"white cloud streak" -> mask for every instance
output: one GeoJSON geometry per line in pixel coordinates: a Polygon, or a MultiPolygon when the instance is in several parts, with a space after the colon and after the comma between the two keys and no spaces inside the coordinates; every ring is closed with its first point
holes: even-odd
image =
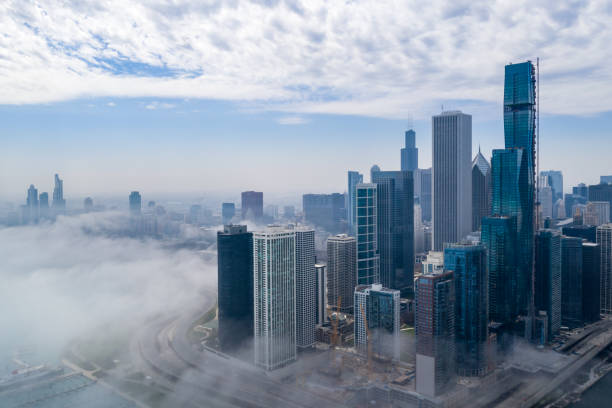
{"type": "Polygon", "coordinates": [[[0,104],[44,103],[86,97],[206,98],[260,103],[263,108],[301,113],[336,113],[388,117],[423,116],[447,100],[493,105],[501,100],[504,64],[538,56],[542,59],[542,108],[547,113],[590,114],[612,109],[612,46],[612,8],[606,0],[558,2],[552,0],[536,1],[455,1],[409,2],[394,0],[333,1],[234,0],[126,2],[117,0],[68,3],[50,0],[33,3],[14,0],[0,6],[0,104]]]}

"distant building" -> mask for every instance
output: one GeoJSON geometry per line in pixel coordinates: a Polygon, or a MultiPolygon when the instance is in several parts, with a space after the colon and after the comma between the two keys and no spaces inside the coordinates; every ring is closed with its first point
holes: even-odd
{"type": "Polygon", "coordinates": [[[296,273],[295,277],[296,291],[296,343],[297,347],[302,348],[312,347],[315,341],[315,327],[317,319],[317,277],[315,267],[315,233],[314,229],[304,228],[297,228],[295,231],[295,263],[296,273]]]}
{"type": "Polygon", "coordinates": [[[310,224],[322,228],[331,233],[338,233],[343,231],[342,222],[344,218],[345,199],[344,194],[336,193],[331,194],[303,194],[303,208],[305,221],[310,224]]]}
{"type": "Polygon", "coordinates": [[[224,230],[217,233],[218,268],[218,336],[220,349],[225,353],[236,351],[241,347],[246,347],[253,337],[253,242],[252,233],[247,231],[246,225],[225,225],[224,230]]]}
{"type": "Polygon", "coordinates": [[[371,342],[371,349],[374,354],[398,361],[400,357],[400,291],[385,288],[380,284],[356,286],[354,294],[355,344],[357,350],[362,354],[368,354],[368,342],[371,342]]]}
{"type": "Polygon", "coordinates": [[[295,218],[295,207],[290,205],[288,205],[283,207],[283,214],[284,218],[290,220],[294,218],[295,218]]]}
{"type": "Polygon", "coordinates": [[[222,203],[222,222],[225,224],[229,224],[235,216],[235,204],[232,202],[224,202],[226,203],[222,203]]]}
{"type": "Polygon", "coordinates": [[[66,205],[64,197],[63,188],[63,181],[59,178],[58,174],[55,174],[54,179],[55,184],[53,192],[53,201],[52,205],[56,213],[63,213],[65,210],[65,205],[66,205]]]}
{"type": "Polygon", "coordinates": [[[363,183],[363,175],[355,171],[348,171],[348,186],[347,197],[348,201],[345,205],[347,212],[347,218],[349,229],[350,234],[354,236],[356,235],[355,227],[356,221],[356,188],[357,184],[363,183]]]}
{"type": "Polygon", "coordinates": [[[39,194],[39,215],[41,218],[45,218],[49,217],[49,196],[47,192],[43,192],[39,194]]]}
{"type": "Polygon", "coordinates": [[[612,224],[606,224],[601,226],[597,227],[597,243],[600,247],[600,310],[601,314],[608,315],[612,314],[612,224]]]}
{"type": "Polygon", "coordinates": [[[268,227],[265,231],[253,233],[253,242],[254,314],[255,364],[267,370],[274,370],[296,360],[296,272],[295,255],[296,251],[295,238],[295,232],[278,227],[268,227]]]}
{"type": "Polygon", "coordinates": [[[548,319],[548,338],[551,338],[559,332],[561,324],[561,287],[562,283],[561,268],[561,235],[557,230],[543,229],[538,232],[537,238],[536,252],[535,289],[535,304],[536,310],[546,311],[548,319]]]}
{"type": "Polygon", "coordinates": [[[612,175],[603,175],[601,176],[600,177],[600,184],[612,184],[612,175]]]}
{"type": "Polygon", "coordinates": [[[200,226],[202,222],[203,214],[203,209],[201,205],[197,204],[190,206],[189,213],[188,223],[189,223],[196,226],[200,226]]]}
{"type": "Polygon", "coordinates": [[[562,228],[562,233],[567,236],[574,237],[578,237],[586,240],[593,243],[596,243],[596,235],[597,227],[588,225],[573,225],[567,226],[562,228]]]}
{"type": "Polygon", "coordinates": [[[456,369],[458,374],[462,376],[483,376],[488,370],[488,296],[487,257],[486,249],[483,245],[461,244],[451,244],[444,249],[444,269],[453,271],[455,291],[455,331],[456,353],[456,369]]]}
{"type": "Polygon", "coordinates": [[[357,274],[357,242],[354,237],[350,237],[345,234],[341,234],[333,237],[329,237],[327,241],[327,295],[328,293],[327,303],[332,310],[337,310],[338,304],[341,302],[340,311],[346,313],[353,313],[353,297],[357,274]]]}
{"type": "Polygon", "coordinates": [[[242,219],[247,219],[255,221],[260,220],[263,216],[263,192],[250,191],[246,191],[241,193],[241,211],[242,219]]]}
{"type": "Polygon", "coordinates": [[[584,199],[588,199],[588,186],[584,183],[580,183],[576,186],[572,187],[572,194],[575,195],[583,197],[584,199]]]}
{"type": "Polygon", "coordinates": [[[540,207],[539,207],[541,215],[540,220],[543,223],[545,219],[550,218],[548,219],[553,219],[553,189],[549,186],[544,186],[539,188],[539,193],[540,207]]]}
{"type": "Polygon", "coordinates": [[[318,325],[323,325],[327,320],[327,269],[326,264],[322,263],[315,263],[316,283],[316,300],[315,317],[316,315],[315,324],[318,325]]]}
{"type": "Polygon", "coordinates": [[[409,171],[414,172],[418,167],[418,148],[416,148],[416,143],[415,139],[416,135],[414,130],[410,129],[405,132],[405,147],[401,149],[401,171],[409,171]]]}
{"type": "Polygon", "coordinates": [[[378,238],[377,213],[377,184],[363,183],[356,186],[356,222],[355,227],[357,234],[357,285],[369,285],[380,282],[379,267],[378,238]]]}
{"type": "Polygon", "coordinates": [[[478,153],[472,162],[472,231],[477,231],[480,229],[482,218],[490,215],[491,183],[491,166],[480,151],[478,153]]]}
{"type": "Polygon", "coordinates": [[[455,374],[455,302],[453,272],[439,269],[435,272],[425,273],[417,278],[415,282],[415,298],[416,302],[415,315],[415,327],[417,343],[416,356],[416,392],[431,397],[439,396],[450,388],[455,374]]]}
{"type": "Polygon", "coordinates": [[[583,265],[582,302],[583,318],[584,322],[589,323],[594,322],[600,319],[601,265],[601,249],[599,244],[588,242],[583,242],[583,265]]]}
{"type": "Polygon", "coordinates": [[[576,206],[581,205],[585,205],[587,201],[587,198],[577,194],[566,194],[565,196],[564,205],[567,217],[574,217],[575,213],[576,206]]]}
{"type": "Polygon", "coordinates": [[[33,186],[35,185],[30,185],[27,192],[27,196],[26,205],[24,209],[24,223],[37,223],[39,219],[39,203],[38,190],[33,186]]]}
{"type": "Polygon", "coordinates": [[[582,287],[583,281],[583,241],[581,238],[561,236],[561,268],[562,272],[561,293],[561,317],[562,325],[572,328],[580,327],[584,324],[582,307],[583,303],[582,297],[584,292],[582,287]]]}
{"type": "Polygon", "coordinates": [[[597,185],[593,185],[589,186],[588,191],[588,201],[595,202],[600,202],[604,201],[609,203],[611,209],[612,207],[612,184],[601,184],[597,185]]]}
{"type": "Polygon", "coordinates": [[[472,117],[459,111],[442,112],[443,113],[432,117],[432,124],[433,166],[432,170],[433,182],[433,249],[439,251],[443,249],[444,244],[458,242],[471,231],[472,223],[472,185],[471,181],[472,117]]]}
{"type": "Polygon", "coordinates": [[[90,197],[86,197],[84,200],[83,206],[85,211],[88,212],[92,211],[93,209],[93,199],[90,197]]]}
{"type": "Polygon", "coordinates": [[[137,191],[132,191],[129,196],[129,204],[130,212],[132,216],[136,216],[141,214],[141,196],[139,192],[137,191]]]}
{"type": "Polygon", "coordinates": [[[433,274],[438,274],[443,273],[444,269],[444,253],[440,252],[430,251],[427,255],[426,259],[422,263],[422,275],[433,274]]]}
{"type": "Polygon", "coordinates": [[[563,190],[563,175],[561,171],[553,170],[549,170],[547,171],[540,171],[540,176],[545,177],[547,181],[547,185],[551,187],[552,191],[553,201],[554,203],[557,199],[561,199],[564,197],[563,190]]]}
{"type": "Polygon", "coordinates": [[[586,203],[586,209],[583,220],[584,225],[599,226],[610,222],[610,203],[606,201],[598,201],[594,202],[590,201],[586,203]]]}
{"type": "Polygon", "coordinates": [[[429,222],[432,220],[432,167],[427,169],[419,169],[420,183],[420,189],[419,200],[421,205],[422,211],[422,220],[429,222]]]}

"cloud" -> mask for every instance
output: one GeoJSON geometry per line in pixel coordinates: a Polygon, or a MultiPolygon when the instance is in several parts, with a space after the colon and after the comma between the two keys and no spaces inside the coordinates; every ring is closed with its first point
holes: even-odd
{"type": "Polygon", "coordinates": [[[284,125],[300,125],[305,124],[309,122],[308,120],[300,116],[285,116],[287,117],[282,117],[277,120],[279,124],[284,125]]]}
{"type": "Polygon", "coordinates": [[[117,105],[113,102],[108,102],[107,105],[109,107],[114,107],[117,105]]]}
{"type": "Polygon", "coordinates": [[[200,98],[250,102],[265,109],[302,113],[319,112],[387,117],[426,116],[444,103],[462,104],[468,102],[498,109],[503,85],[503,66],[508,62],[541,57],[542,108],[545,113],[590,114],[612,109],[612,48],[608,46],[612,37],[611,10],[603,1],[557,2],[552,0],[507,2],[437,0],[424,4],[369,0],[357,2],[294,1],[261,1],[201,2],[189,0],[151,2],[85,1],[69,4],[53,0],[31,3],[14,0],[0,4],[0,104],[44,103],[86,97],[200,98]],[[327,90],[322,96],[317,90],[327,90]]]}
{"type": "Polygon", "coordinates": [[[148,103],[145,107],[145,108],[150,110],[163,109],[170,109],[175,107],[175,105],[170,103],[158,102],[159,101],[155,101],[148,103]]]}

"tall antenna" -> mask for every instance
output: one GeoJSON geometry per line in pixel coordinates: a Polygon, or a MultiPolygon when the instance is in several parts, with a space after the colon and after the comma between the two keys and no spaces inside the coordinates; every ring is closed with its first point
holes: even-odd
{"type": "Polygon", "coordinates": [[[409,130],[414,129],[413,116],[413,115],[409,113],[407,116],[407,129],[409,130]]]}

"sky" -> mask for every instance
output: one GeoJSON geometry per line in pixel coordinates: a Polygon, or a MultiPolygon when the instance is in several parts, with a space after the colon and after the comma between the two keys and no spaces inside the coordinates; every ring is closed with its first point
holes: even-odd
{"type": "Polygon", "coordinates": [[[123,2],[125,1],[5,1],[0,4],[0,200],[24,200],[27,187],[33,183],[42,191],[52,192],[53,173],[63,177],[66,198],[103,194],[203,192],[233,193],[254,188],[272,194],[345,191],[347,169],[367,172],[372,164],[397,170],[406,127],[416,128],[420,167],[431,166],[431,116],[443,110],[458,109],[473,115],[473,153],[480,147],[487,158],[493,148],[503,147],[502,105],[504,64],[540,57],[541,113],[541,169],[562,169],[566,188],[579,182],[597,183],[601,174],[612,174],[612,46],[612,5],[607,1],[370,1],[224,0],[123,2]]]}

